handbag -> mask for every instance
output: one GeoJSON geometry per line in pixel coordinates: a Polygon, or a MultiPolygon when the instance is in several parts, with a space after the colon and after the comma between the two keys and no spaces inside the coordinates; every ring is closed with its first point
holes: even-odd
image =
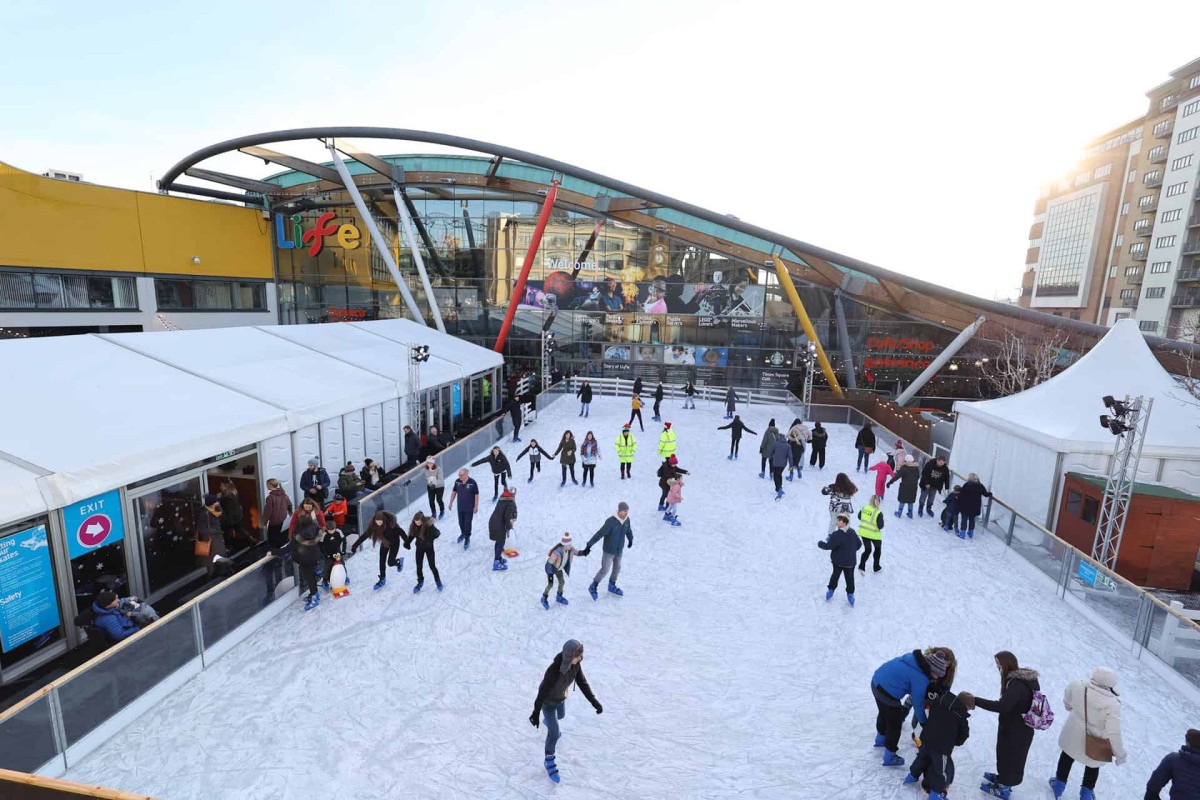
{"type": "Polygon", "coordinates": [[[208,557],[211,552],[211,540],[202,540],[198,538],[194,544],[194,555],[198,557],[208,557]]]}
{"type": "Polygon", "coordinates": [[[874,446],[863,446],[863,452],[868,455],[873,454],[875,450],[874,446]]]}
{"type": "Polygon", "coordinates": [[[1084,695],[1085,750],[1085,755],[1091,760],[1102,763],[1108,763],[1113,761],[1113,748],[1109,739],[1094,735],[1087,731],[1087,689],[1085,686],[1084,695]]]}

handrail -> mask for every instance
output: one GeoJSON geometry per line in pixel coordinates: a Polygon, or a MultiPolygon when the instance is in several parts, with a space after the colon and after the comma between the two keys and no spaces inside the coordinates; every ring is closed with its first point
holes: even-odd
{"type": "Polygon", "coordinates": [[[156,800],[150,796],[83,784],[75,782],[12,771],[0,768],[0,784],[10,783],[47,789],[58,792],[103,800],[156,800]]]}

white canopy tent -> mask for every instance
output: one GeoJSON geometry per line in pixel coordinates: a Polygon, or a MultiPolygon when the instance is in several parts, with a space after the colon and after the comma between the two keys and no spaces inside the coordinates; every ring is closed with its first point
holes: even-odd
{"type": "Polygon", "coordinates": [[[1190,397],[1161,366],[1149,349],[1134,320],[1120,320],[1096,346],[1058,376],[1023,392],[994,400],[954,403],[958,415],[952,451],[952,462],[958,473],[977,472],[986,486],[1034,520],[1052,527],[1063,474],[1069,471],[1106,475],[1114,447],[1114,436],[1099,425],[1099,415],[1105,413],[1102,396],[1143,395],[1154,400],[1137,479],[1194,493],[1200,492],[1200,402],[1190,397]]]}

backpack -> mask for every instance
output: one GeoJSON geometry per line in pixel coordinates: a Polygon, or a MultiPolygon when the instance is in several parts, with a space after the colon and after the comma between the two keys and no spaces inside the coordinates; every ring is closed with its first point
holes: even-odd
{"type": "Polygon", "coordinates": [[[1046,696],[1040,691],[1033,691],[1030,710],[1023,714],[1022,718],[1026,725],[1036,730],[1046,730],[1052,726],[1054,719],[1054,713],[1046,696]]]}

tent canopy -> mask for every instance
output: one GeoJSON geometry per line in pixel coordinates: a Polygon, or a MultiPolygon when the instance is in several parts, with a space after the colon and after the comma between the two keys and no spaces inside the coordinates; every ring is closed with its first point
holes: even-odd
{"type": "Polygon", "coordinates": [[[1108,394],[1116,398],[1143,395],[1154,400],[1142,454],[1150,456],[1200,457],[1200,402],[1190,397],[1159,363],[1147,345],[1134,319],[1120,320],[1096,346],[1060,374],[1028,390],[1002,398],[976,402],[957,401],[954,407],[961,417],[973,418],[1032,442],[1064,453],[1111,452],[1114,437],[1099,425],[1099,415],[1107,412],[1100,398],[1108,394]]]}

